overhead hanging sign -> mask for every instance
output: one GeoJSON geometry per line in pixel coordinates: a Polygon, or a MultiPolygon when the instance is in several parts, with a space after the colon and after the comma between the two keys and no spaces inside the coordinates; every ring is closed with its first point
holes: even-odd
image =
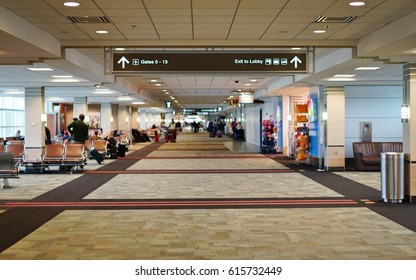
{"type": "Polygon", "coordinates": [[[307,53],[231,53],[152,53],[114,52],[112,62],[112,72],[117,73],[168,72],[253,72],[302,73],[307,72],[307,53]]]}

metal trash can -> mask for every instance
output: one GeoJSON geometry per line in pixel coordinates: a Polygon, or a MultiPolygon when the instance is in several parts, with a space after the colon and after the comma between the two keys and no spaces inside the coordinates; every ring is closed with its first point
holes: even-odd
{"type": "Polygon", "coordinates": [[[381,199],[385,202],[397,203],[401,203],[404,198],[404,174],[405,170],[404,165],[404,153],[398,152],[389,152],[385,153],[381,153],[381,199]]]}

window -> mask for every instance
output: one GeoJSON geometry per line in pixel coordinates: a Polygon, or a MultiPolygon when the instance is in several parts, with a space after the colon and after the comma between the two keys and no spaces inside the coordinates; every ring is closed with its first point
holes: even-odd
{"type": "Polygon", "coordinates": [[[21,130],[22,135],[26,134],[25,133],[25,102],[24,97],[4,96],[0,96],[0,137],[4,137],[14,136],[17,130],[21,130]]]}

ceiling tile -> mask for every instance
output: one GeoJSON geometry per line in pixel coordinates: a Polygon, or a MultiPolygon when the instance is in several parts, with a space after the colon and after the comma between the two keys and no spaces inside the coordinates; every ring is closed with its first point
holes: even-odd
{"type": "Polygon", "coordinates": [[[49,6],[42,0],[18,0],[20,1],[12,0],[2,0],[1,3],[1,5],[10,9],[15,9],[22,8],[26,9],[37,8],[35,9],[44,8],[48,8],[49,6]]]}
{"type": "Polygon", "coordinates": [[[104,14],[110,17],[148,17],[148,15],[145,9],[103,9],[104,14]]]}
{"type": "Polygon", "coordinates": [[[94,0],[97,4],[100,7],[106,9],[120,9],[118,8],[127,9],[140,9],[144,8],[144,7],[141,1],[121,0],[113,1],[115,0],[94,0]]]}
{"type": "Polygon", "coordinates": [[[40,17],[44,16],[45,17],[61,17],[61,15],[57,12],[53,10],[49,9],[38,9],[40,8],[32,9],[22,9],[18,8],[20,9],[13,9],[13,12],[23,17],[40,17]]]}
{"type": "Polygon", "coordinates": [[[239,8],[248,9],[256,8],[261,7],[277,8],[280,9],[287,3],[287,0],[241,0],[239,7],[239,8]]]}
{"type": "Polygon", "coordinates": [[[190,9],[148,9],[148,11],[151,17],[183,17],[181,16],[189,17],[191,16],[191,12],[190,9]]]}
{"type": "Polygon", "coordinates": [[[195,9],[213,9],[211,8],[220,9],[226,9],[230,8],[235,9],[238,5],[239,1],[237,0],[225,0],[227,1],[221,0],[208,0],[210,1],[204,0],[192,0],[192,7],[195,9]]]}
{"type": "Polygon", "coordinates": [[[144,3],[147,9],[190,9],[190,5],[191,1],[189,0],[177,0],[173,1],[159,0],[143,0],[144,3]]]}
{"type": "Polygon", "coordinates": [[[234,17],[235,11],[234,9],[198,9],[194,8],[193,11],[193,16],[196,17],[222,17],[227,16],[231,17],[231,20],[234,17]]]}

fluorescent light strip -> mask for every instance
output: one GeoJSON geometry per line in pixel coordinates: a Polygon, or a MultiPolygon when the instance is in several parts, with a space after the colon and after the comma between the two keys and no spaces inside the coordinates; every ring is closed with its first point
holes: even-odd
{"type": "Polygon", "coordinates": [[[328,79],[328,81],[335,81],[344,82],[351,81],[355,81],[355,79],[351,78],[334,78],[336,77],[328,79]]]}
{"type": "Polygon", "coordinates": [[[359,67],[354,69],[359,71],[361,70],[366,71],[372,71],[380,69],[380,67],[359,67]]]}
{"type": "Polygon", "coordinates": [[[338,74],[333,76],[336,78],[351,78],[357,76],[354,74],[338,74]]]}
{"type": "Polygon", "coordinates": [[[73,76],[69,75],[53,75],[50,77],[58,79],[70,79],[74,78],[73,76]]]}
{"type": "Polygon", "coordinates": [[[52,82],[61,83],[69,83],[80,82],[79,80],[75,79],[56,79],[52,80],[52,82]]]}
{"type": "Polygon", "coordinates": [[[53,71],[53,69],[51,68],[42,67],[44,68],[27,67],[29,68],[25,68],[30,71],[36,71],[34,72],[39,71],[53,71]]]}

